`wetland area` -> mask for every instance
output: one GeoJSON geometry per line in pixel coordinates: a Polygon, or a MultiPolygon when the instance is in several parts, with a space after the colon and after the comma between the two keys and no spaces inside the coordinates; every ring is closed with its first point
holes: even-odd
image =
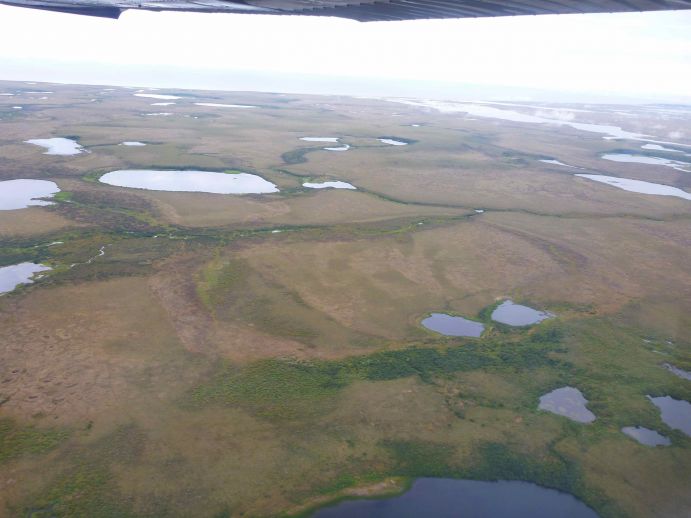
{"type": "Polygon", "coordinates": [[[0,148],[0,516],[67,517],[263,517],[462,516],[683,517],[691,513],[691,185],[687,169],[691,130],[691,107],[646,106],[357,98],[250,92],[223,92],[23,83],[0,81],[0,148]],[[25,92],[50,92],[49,104],[25,92]]]}

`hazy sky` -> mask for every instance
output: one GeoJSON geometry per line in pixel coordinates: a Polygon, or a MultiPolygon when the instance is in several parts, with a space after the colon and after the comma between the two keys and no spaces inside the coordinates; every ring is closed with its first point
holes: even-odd
{"type": "Polygon", "coordinates": [[[76,61],[121,64],[146,64],[239,70],[279,71],[347,76],[438,80],[631,95],[664,95],[688,98],[691,91],[691,11],[593,15],[575,15],[365,23],[329,18],[212,14],[126,12],[117,21],[0,6],[0,79],[8,79],[1,63],[20,60],[32,65],[32,79],[41,80],[41,66],[46,61],[76,61]]]}

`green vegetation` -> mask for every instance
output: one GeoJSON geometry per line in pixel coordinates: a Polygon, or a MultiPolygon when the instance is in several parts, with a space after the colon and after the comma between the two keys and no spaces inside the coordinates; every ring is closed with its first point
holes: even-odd
{"type": "Polygon", "coordinates": [[[66,439],[69,435],[68,431],[57,429],[44,429],[31,426],[19,426],[14,420],[7,418],[0,418],[0,464],[20,456],[30,454],[42,454],[55,448],[66,439]]]}

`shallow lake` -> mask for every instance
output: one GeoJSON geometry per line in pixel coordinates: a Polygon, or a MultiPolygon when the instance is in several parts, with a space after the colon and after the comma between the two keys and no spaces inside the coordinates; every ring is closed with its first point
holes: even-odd
{"type": "Polygon", "coordinates": [[[670,396],[656,397],[652,397],[648,396],[651,402],[660,409],[661,415],[661,419],[671,428],[680,430],[688,436],[691,436],[691,404],[687,401],[674,399],[670,396]]]}
{"type": "Polygon", "coordinates": [[[597,514],[591,509],[572,495],[525,482],[515,481],[498,481],[494,482],[430,478],[421,478],[416,480],[408,491],[401,495],[383,499],[357,500],[349,500],[318,510],[312,518],[416,518],[423,517],[448,518],[597,518],[597,514]]]}
{"type": "Polygon", "coordinates": [[[33,283],[32,278],[34,274],[52,269],[50,267],[29,262],[0,267],[0,294],[6,293],[12,291],[19,285],[33,283]]]}
{"type": "Polygon", "coordinates": [[[624,427],[621,431],[641,444],[648,446],[667,446],[671,444],[670,439],[660,434],[656,431],[643,427],[624,427]]]}
{"type": "Polygon", "coordinates": [[[403,146],[407,145],[407,142],[404,142],[393,139],[387,138],[379,138],[378,140],[383,143],[395,146],[403,146]]]}
{"type": "Polygon", "coordinates": [[[472,337],[480,337],[484,329],[484,324],[466,319],[462,317],[439,313],[432,313],[430,316],[422,320],[421,324],[426,328],[447,336],[472,337]]]}
{"type": "Polygon", "coordinates": [[[677,376],[684,379],[691,381],[691,372],[682,369],[668,363],[663,364],[663,366],[672,373],[677,376]]]}
{"type": "Polygon", "coordinates": [[[120,170],[107,173],[100,178],[101,182],[116,186],[162,191],[189,192],[201,192],[221,194],[236,194],[271,193],[279,191],[276,185],[256,175],[245,173],[230,173],[199,171],[120,170]]]}
{"type": "Polygon", "coordinates": [[[133,141],[124,141],[126,142],[122,142],[121,145],[128,146],[146,146],[146,144],[141,142],[133,141]]]}
{"type": "Polygon", "coordinates": [[[24,142],[27,143],[43,147],[48,150],[43,154],[50,155],[75,155],[86,151],[74,140],[63,138],[49,138],[47,139],[31,139],[24,142]]]}
{"type": "Polygon", "coordinates": [[[215,103],[194,103],[195,105],[209,107],[213,107],[236,108],[256,108],[256,106],[250,105],[227,104],[215,103]]]}
{"type": "Polygon", "coordinates": [[[666,185],[643,181],[602,175],[584,174],[578,174],[574,175],[584,178],[609,185],[631,192],[646,194],[677,197],[682,199],[691,200],[691,194],[681,189],[666,185]]]}
{"type": "Polygon", "coordinates": [[[340,181],[326,181],[324,182],[306,182],[302,184],[305,187],[315,189],[331,188],[340,189],[356,189],[356,187],[349,183],[340,181]]]}
{"type": "Polygon", "coordinates": [[[556,389],[540,397],[538,409],[545,410],[560,415],[581,423],[589,423],[595,420],[596,416],[586,408],[587,401],[579,390],[569,386],[556,389]]]}
{"type": "Polygon", "coordinates": [[[536,324],[546,319],[553,317],[551,313],[536,310],[527,306],[516,304],[510,300],[506,300],[495,309],[491,315],[492,320],[505,324],[513,326],[524,326],[536,324]]]}
{"type": "Polygon", "coordinates": [[[179,99],[182,97],[172,95],[156,94],[139,93],[135,93],[134,96],[148,98],[158,99],[165,100],[170,100],[179,99]]]}
{"type": "Polygon", "coordinates": [[[26,179],[16,179],[14,180],[0,181],[0,210],[12,210],[25,208],[31,206],[41,206],[50,205],[52,202],[41,200],[35,198],[41,198],[50,197],[61,191],[53,181],[26,179]]]}
{"type": "Polygon", "coordinates": [[[310,142],[323,142],[336,143],[340,140],[339,139],[338,137],[300,137],[300,140],[310,142]]]}
{"type": "Polygon", "coordinates": [[[668,148],[657,144],[645,144],[641,146],[642,149],[651,150],[663,151],[670,152],[676,152],[681,153],[682,151],[675,149],[668,148]]]}
{"type": "Polygon", "coordinates": [[[627,163],[637,163],[651,165],[657,165],[669,167],[684,172],[691,172],[691,164],[687,162],[672,160],[664,158],[641,155],[635,155],[619,153],[607,154],[602,155],[603,159],[611,161],[627,163]]]}
{"type": "Polygon", "coordinates": [[[351,148],[350,147],[348,144],[343,144],[342,146],[338,147],[325,147],[324,150],[331,151],[346,151],[351,148]]]}
{"type": "Polygon", "coordinates": [[[557,160],[551,159],[540,159],[539,161],[544,163],[562,166],[571,168],[575,168],[577,167],[567,164],[563,163],[557,160]]]}

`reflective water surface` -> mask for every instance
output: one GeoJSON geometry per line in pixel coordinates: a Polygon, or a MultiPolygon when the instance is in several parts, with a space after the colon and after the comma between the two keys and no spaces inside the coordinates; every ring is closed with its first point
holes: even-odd
{"type": "Polygon", "coordinates": [[[569,386],[556,389],[540,397],[538,409],[548,411],[568,418],[581,423],[588,423],[594,421],[597,417],[586,408],[587,401],[579,390],[569,386]]]}
{"type": "Polygon", "coordinates": [[[37,139],[31,139],[24,142],[27,143],[43,147],[48,150],[43,154],[50,155],[76,155],[85,151],[82,146],[72,139],[57,137],[59,138],[37,139]]]}
{"type": "Polygon", "coordinates": [[[276,185],[256,175],[245,173],[229,173],[198,171],[178,171],[170,170],[166,171],[152,170],[117,170],[101,176],[100,181],[107,184],[122,187],[138,188],[151,190],[185,192],[201,192],[223,194],[271,193],[279,191],[276,185]]]}
{"type": "Polygon", "coordinates": [[[660,434],[654,430],[638,426],[640,427],[626,427],[622,428],[622,432],[644,445],[651,446],[667,446],[671,444],[670,439],[660,434]]]}
{"type": "Polygon", "coordinates": [[[6,293],[12,291],[19,285],[33,283],[32,278],[36,273],[52,269],[50,267],[29,262],[25,262],[0,268],[0,294],[6,293]]]}
{"type": "Polygon", "coordinates": [[[306,182],[302,184],[305,187],[315,189],[331,188],[340,189],[349,189],[353,190],[357,188],[349,183],[341,181],[327,181],[323,182],[306,182]]]}
{"type": "Polygon", "coordinates": [[[691,200],[691,194],[681,189],[666,185],[637,180],[603,175],[583,174],[576,174],[576,176],[613,186],[626,191],[638,193],[665,196],[671,196],[691,200]]]}
{"type": "Polygon", "coordinates": [[[523,326],[536,324],[553,316],[551,313],[536,310],[527,306],[516,304],[510,300],[506,300],[495,309],[491,315],[492,320],[505,324],[513,326],[523,326]]]}
{"type": "Polygon", "coordinates": [[[680,430],[691,437],[691,405],[688,401],[675,399],[670,396],[654,397],[648,396],[651,402],[660,409],[661,414],[661,418],[665,424],[674,429],[680,430]]]}
{"type": "Polygon", "coordinates": [[[41,206],[50,205],[52,202],[36,199],[50,197],[61,191],[53,181],[26,179],[16,179],[14,180],[0,181],[0,210],[12,210],[25,208],[31,206],[41,206]]]}
{"type": "Polygon", "coordinates": [[[430,316],[422,320],[421,324],[426,328],[447,336],[474,337],[480,337],[484,329],[484,324],[466,319],[462,317],[449,315],[442,313],[432,313],[430,316]]]}
{"type": "Polygon", "coordinates": [[[597,518],[597,514],[591,509],[572,495],[525,482],[515,481],[498,481],[494,482],[431,478],[420,478],[415,481],[409,491],[401,495],[389,498],[369,500],[351,500],[318,510],[313,518],[518,518],[597,518]]]}

